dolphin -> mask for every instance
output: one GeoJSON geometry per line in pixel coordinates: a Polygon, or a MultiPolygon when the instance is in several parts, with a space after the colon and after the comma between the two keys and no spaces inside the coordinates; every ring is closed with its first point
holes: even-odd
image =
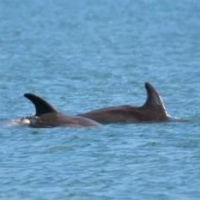
{"type": "Polygon", "coordinates": [[[42,98],[34,94],[29,93],[25,93],[24,96],[28,99],[34,104],[36,112],[35,115],[31,116],[24,117],[19,120],[18,123],[22,125],[27,125],[31,127],[38,128],[44,128],[61,126],[70,127],[94,126],[96,126],[100,125],[99,123],[91,119],[88,119],[84,117],[78,116],[69,116],[57,111],[52,105],[42,98]]]}
{"type": "Polygon", "coordinates": [[[174,121],[184,121],[184,120],[173,118],[167,113],[162,97],[160,96],[158,91],[148,82],[147,83],[146,81],[145,86],[147,93],[147,98],[145,103],[141,106],[123,105],[119,106],[115,106],[104,108],[99,109],[84,113],[79,114],[79,116],[86,117],[96,121],[103,124],[114,123],[121,123],[128,122],[126,123],[141,122],[153,122],[174,121]]]}

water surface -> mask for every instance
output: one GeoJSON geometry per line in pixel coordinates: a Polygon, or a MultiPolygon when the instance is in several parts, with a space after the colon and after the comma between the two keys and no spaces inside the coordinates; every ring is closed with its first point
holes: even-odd
{"type": "Polygon", "coordinates": [[[199,42],[200,28],[199,24],[200,16],[200,2],[193,0],[171,1],[139,0],[135,1],[125,0],[96,1],[88,0],[50,1],[1,0],[0,5],[0,88],[1,96],[0,101],[1,119],[0,134],[0,199],[13,200],[27,199],[32,200],[61,199],[84,200],[92,199],[139,200],[147,199],[178,200],[191,200],[200,198],[200,107],[199,71],[200,55],[200,46],[199,42]],[[166,123],[118,124],[108,125],[96,128],[70,128],[36,129],[3,125],[4,120],[16,118],[34,113],[34,107],[22,96],[26,92],[33,92],[47,99],[61,111],[72,115],[93,109],[113,105],[129,104],[142,105],[146,97],[144,86],[145,81],[151,82],[160,92],[171,115],[191,120],[186,123],[166,123]]]}

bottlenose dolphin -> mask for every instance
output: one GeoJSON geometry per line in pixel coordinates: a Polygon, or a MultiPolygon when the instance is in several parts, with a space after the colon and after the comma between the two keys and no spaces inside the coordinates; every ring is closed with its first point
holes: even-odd
{"type": "Polygon", "coordinates": [[[79,116],[73,116],[65,115],[59,112],[49,103],[42,98],[34,94],[28,93],[27,93],[23,95],[27,98],[34,104],[36,112],[34,116],[30,116],[21,118],[18,122],[18,123],[23,125],[27,125],[31,127],[40,128],[52,127],[63,126],[72,127],[91,126],[95,126],[100,125],[99,123],[94,121],[94,120],[79,116]]]}
{"type": "Polygon", "coordinates": [[[175,118],[172,118],[167,112],[163,101],[157,90],[149,83],[147,82],[146,81],[145,86],[147,93],[147,97],[146,101],[143,106],[138,106],[126,105],[116,106],[99,109],[84,113],[79,114],[79,116],[86,117],[94,120],[100,123],[105,123],[103,124],[111,123],[115,123],[119,122],[120,123],[125,122],[129,123],[136,122],[150,122],[171,121],[183,121],[175,118]]]}

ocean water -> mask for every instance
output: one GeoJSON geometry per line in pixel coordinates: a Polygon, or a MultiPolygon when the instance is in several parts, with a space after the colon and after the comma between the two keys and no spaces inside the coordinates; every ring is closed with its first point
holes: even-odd
{"type": "Polygon", "coordinates": [[[0,200],[19,200],[23,199],[34,200],[68,199],[73,200],[145,200],[200,200],[200,195],[200,62],[200,1],[194,0],[171,1],[141,0],[132,1],[128,0],[70,0],[66,1],[60,0],[31,1],[1,0],[0,5],[0,112],[0,200]],[[173,116],[188,119],[190,122],[178,123],[111,124],[99,127],[38,129],[6,125],[5,121],[32,114],[35,112],[32,104],[22,96],[27,92],[33,92],[45,98],[61,111],[70,115],[75,115],[79,113],[106,106],[127,104],[142,105],[146,98],[146,92],[143,85],[146,80],[150,82],[158,89],[166,104],[168,112],[173,116]]]}

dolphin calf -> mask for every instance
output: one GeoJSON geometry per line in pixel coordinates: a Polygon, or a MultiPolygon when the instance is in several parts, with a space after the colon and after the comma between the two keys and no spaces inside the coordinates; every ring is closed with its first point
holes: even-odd
{"type": "Polygon", "coordinates": [[[99,109],[84,113],[79,114],[79,116],[86,117],[94,120],[100,123],[106,124],[109,123],[120,123],[125,122],[129,123],[136,122],[151,122],[172,121],[183,121],[180,119],[172,118],[167,112],[163,101],[157,90],[149,83],[147,82],[146,81],[145,86],[147,93],[147,97],[146,101],[143,106],[138,106],[126,105],[116,106],[99,109]]]}
{"type": "Polygon", "coordinates": [[[65,114],[59,112],[49,103],[42,98],[34,94],[28,93],[27,93],[23,95],[27,98],[34,104],[36,112],[34,116],[30,116],[21,118],[18,122],[19,124],[23,125],[27,125],[31,127],[40,128],[55,127],[60,126],[73,127],[92,126],[96,126],[100,125],[99,123],[94,121],[94,120],[79,116],[75,116],[63,115],[65,114]]]}

